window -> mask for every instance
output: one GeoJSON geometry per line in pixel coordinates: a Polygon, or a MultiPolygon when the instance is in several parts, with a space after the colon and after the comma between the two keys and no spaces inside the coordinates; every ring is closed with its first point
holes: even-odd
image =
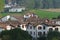
{"type": "Polygon", "coordinates": [[[35,30],[35,27],[32,28],[35,30]]]}
{"type": "Polygon", "coordinates": [[[35,31],[34,34],[35,36],[35,31]]]}
{"type": "Polygon", "coordinates": [[[49,31],[53,31],[53,29],[51,28],[49,28],[49,31]]]}
{"type": "Polygon", "coordinates": [[[24,25],[22,25],[22,28],[24,28],[24,25]]]}
{"type": "Polygon", "coordinates": [[[43,29],[41,28],[43,27],[38,27],[39,30],[43,29]]]}
{"type": "Polygon", "coordinates": [[[41,36],[42,34],[42,32],[38,32],[38,35],[41,36]]]}
{"type": "Polygon", "coordinates": [[[43,35],[45,35],[45,31],[44,30],[43,35]]]}
{"type": "Polygon", "coordinates": [[[45,30],[45,26],[43,26],[44,31],[45,30]]]}
{"type": "Polygon", "coordinates": [[[30,29],[32,29],[32,26],[30,26],[30,29]]]}
{"type": "Polygon", "coordinates": [[[32,34],[32,31],[30,31],[30,34],[32,34]]]}
{"type": "Polygon", "coordinates": [[[55,28],[55,31],[58,31],[58,28],[55,28]]]}

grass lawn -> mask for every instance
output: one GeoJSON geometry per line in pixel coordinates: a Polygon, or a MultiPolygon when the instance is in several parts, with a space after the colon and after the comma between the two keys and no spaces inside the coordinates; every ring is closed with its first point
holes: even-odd
{"type": "Polygon", "coordinates": [[[44,18],[46,17],[50,19],[53,18],[54,18],[60,15],[60,12],[51,12],[39,10],[30,10],[33,12],[39,16],[39,17],[44,18]]]}
{"type": "MultiPolygon", "coordinates": [[[[60,12],[48,12],[48,11],[42,11],[42,10],[29,10],[29,11],[33,12],[38,15],[38,16],[42,18],[45,18],[45,17],[51,19],[51,18],[54,18],[60,15],[60,12]]],[[[0,18],[7,15],[22,15],[25,14],[26,12],[23,12],[23,13],[0,13],[0,18]]],[[[27,11],[28,12],[28,11],[27,11]]]]}

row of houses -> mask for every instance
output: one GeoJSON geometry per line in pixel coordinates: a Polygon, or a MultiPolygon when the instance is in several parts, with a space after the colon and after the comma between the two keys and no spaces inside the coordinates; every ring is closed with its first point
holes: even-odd
{"type": "Polygon", "coordinates": [[[0,31],[5,30],[9,30],[17,28],[21,28],[22,30],[26,31],[34,38],[36,38],[40,36],[45,35],[50,31],[59,31],[60,33],[60,19],[51,19],[43,18],[43,19],[38,17],[36,14],[32,13],[28,13],[22,16],[12,15],[8,15],[4,17],[3,16],[0,20],[0,31]]]}
{"type": "Polygon", "coordinates": [[[4,12],[21,12],[27,10],[25,9],[27,8],[23,7],[17,5],[13,5],[5,4],[4,8],[4,12]]]}

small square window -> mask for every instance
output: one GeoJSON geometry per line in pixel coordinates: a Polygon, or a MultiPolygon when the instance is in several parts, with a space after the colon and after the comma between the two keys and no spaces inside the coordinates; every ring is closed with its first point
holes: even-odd
{"type": "Polygon", "coordinates": [[[35,36],[35,31],[34,34],[35,36]]]}
{"type": "Polygon", "coordinates": [[[42,34],[42,32],[38,32],[38,35],[41,36],[42,34]]]}
{"type": "Polygon", "coordinates": [[[30,26],[30,29],[32,29],[32,26],[30,26]]]}
{"type": "Polygon", "coordinates": [[[45,31],[44,30],[43,35],[45,35],[45,31]]]}
{"type": "Polygon", "coordinates": [[[30,31],[31,36],[32,35],[32,31],[30,31]]]}

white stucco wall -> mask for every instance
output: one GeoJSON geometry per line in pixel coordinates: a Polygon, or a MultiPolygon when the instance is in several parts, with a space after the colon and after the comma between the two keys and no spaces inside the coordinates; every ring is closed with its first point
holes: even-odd
{"type": "Polygon", "coordinates": [[[11,30],[11,26],[7,25],[6,28],[7,30],[11,30]]]}
{"type": "Polygon", "coordinates": [[[23,29],[22,26],[23,25],[20,25],[22,30],[27,31],[28,31],[29,34],[34,38],[39,37],[38,32],[42,32],[42,36],[44,31],[46,35],[47,34],[49,30],[49,28],[52,28],[54,32],[55,28],[58,28],[59,33],[60,31],[60,26],[53,27],[51,26],[45,26],[45,29],[43,29],[44,25],[38,25],[35,27],[31,25],[28,25],[26,28],[26,25],[23,29]],[[38,27],[42,27],[42,29],[39,29],[38,31],[38,27]],[[32,29],[29,28],[32,27],[32,29]],[[32,32],[32,34],[29,33],[32,32]],[[35,31],[35,36],[34,34],[35,31]]]}
{"type": "Polygon", "coordinates": [[[33,37],[36,37],[36,28],[34,28],[34,26],[30,25],[29,25],[27,29],[28,33],[33,37]],[[33,28],[31,29],[30,30],[30,26],[33,28]],[[32,34],[29,33],[32,32],[32,34]],[[35,31],[35,36],[34,34],[35,31]]]}

